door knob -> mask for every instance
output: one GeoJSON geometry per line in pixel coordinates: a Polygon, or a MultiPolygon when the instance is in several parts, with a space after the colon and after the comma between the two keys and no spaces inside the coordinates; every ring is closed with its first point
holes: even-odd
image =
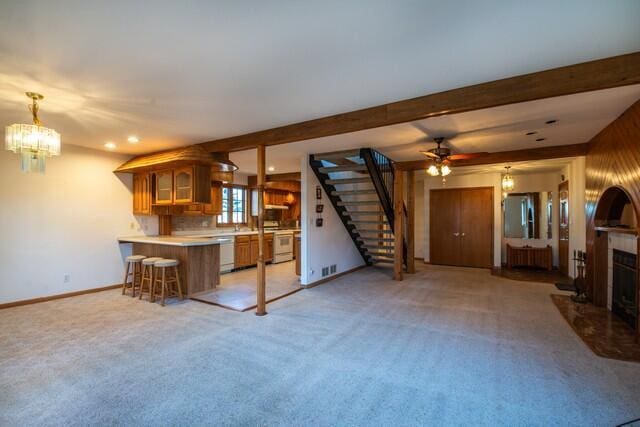
{"type": "Polygon", "coordinates": [[[466,233],[465,234],[464,232],[460,234],[462,235],[460,236],[465,237],[466,233]]]}
{"type": "Polygon", "coordinates": [[[456,237],[458,237],[460,234],[461,233],[455,232],[452,234],[456,237]]]}

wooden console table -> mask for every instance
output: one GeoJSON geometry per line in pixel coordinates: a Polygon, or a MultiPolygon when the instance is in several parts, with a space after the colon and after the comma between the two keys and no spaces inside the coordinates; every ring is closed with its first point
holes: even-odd
{"type": "Polygon", "coordinates": [[[545,247],[539,248],[526,246],[522,247],[514,247],[508,244],[507,245],[507,268],[520,267],[534,267],[546,269],[550,271],[553,267],[552,254],[552,248],[548,245],[545,247]]]}

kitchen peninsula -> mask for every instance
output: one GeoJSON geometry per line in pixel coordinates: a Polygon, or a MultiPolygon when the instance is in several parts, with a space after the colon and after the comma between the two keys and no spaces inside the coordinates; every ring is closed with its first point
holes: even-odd
{"type": "Polygon", "coordinates": [[[193,296],[214,289],[220,282],[220,244],[227,243],[229,239],[218,237],[191,237],[159,236],[155,237],[147,236],[118,237],[119,242],[125,244],[132,244],[132,254],[175,259],[179,260],[180,264],[179,271],[183,289],[186,296],[193,296]]]}

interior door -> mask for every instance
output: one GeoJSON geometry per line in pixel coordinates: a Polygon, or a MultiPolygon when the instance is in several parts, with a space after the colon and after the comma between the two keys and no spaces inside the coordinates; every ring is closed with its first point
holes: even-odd
{"type": "Polygon", "coordinates": [[[566,275],[568,275],[569,263],[569,184],[567,180],[558,185],[559,197],[559,239],[558,243],[559,255],[559,270],[566,275]]]}
{"type": "Polygon", "coordinates": [[[487,268],[491,268],[493,263],[493,187],[477,188],[430,190],[430,263],[435,264],[487,268]]]}
{"type": "Polygon", "coordinates": [[[456,265],[461,265],[460,248],[460,232],[459,228],[460,198],[461,194],[459,190],[430,190],[430,249],[429,256],[431,264],[456,265]]]}
{"type": "Polygon", "coordinates": [[[461,247],[460,251],[461,257],[460,265],[471,267],[489,268],[493,267],[493,187],[486,187],[485,188],[461,189],[459,224],[461,247]]]}

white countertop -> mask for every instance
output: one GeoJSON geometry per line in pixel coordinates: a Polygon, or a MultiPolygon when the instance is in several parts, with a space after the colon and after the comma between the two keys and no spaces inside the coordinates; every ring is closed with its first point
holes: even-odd
{"type": "MultiPolygon", "coordinates": [[[[203,232],[185,231],[181,231],[171,237],[197,238],[198,239],[207,237],[211,238],[222,237],[228,237],[244,235],[257,235],[259,231],[255,230],[243,230],[239,231],[207,231],[203,232]]],[[[265,229],[265,234],[280,232],[284,232],[299,233],[301,229],[285,229],[269,230],[265,229]]]]}
{"type": "Polygon", "coordinates": [[[174,246],[181,246],[185,247],[190,246],[201,246],[212,245],[231,242],[231,239],[226,239],[219,236],[214,237],[210,236],[129,236],[118,237],[119,243],[143,243],[174,246]]]}

